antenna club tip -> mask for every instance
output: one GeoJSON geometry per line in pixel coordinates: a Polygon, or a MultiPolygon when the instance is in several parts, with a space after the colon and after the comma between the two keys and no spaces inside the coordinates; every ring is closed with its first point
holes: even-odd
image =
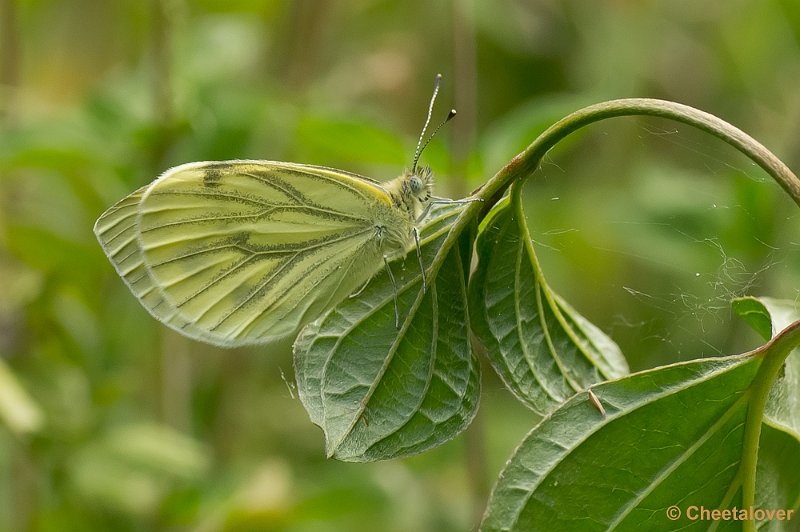
{"type": "Polygon", "coordinates": [[[450,109],[449,114],[448,112],[447,120],[449,120],[456,116],[457,113],[456,109],[450,109]]]}
{"type": "Polygon", "coordinates": [[[435,77],[436,80],[441,80],[442,76],[442,74],[441,73],[437,73],[435,77]]]}

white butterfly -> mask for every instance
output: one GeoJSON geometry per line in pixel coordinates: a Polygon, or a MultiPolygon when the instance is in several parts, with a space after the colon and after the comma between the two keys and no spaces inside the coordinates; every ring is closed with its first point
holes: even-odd
{"type": "MultiPolygon", "coordinates": [[[[156,319],[190,337],[225,347],[268,342],[291,335],[362,286],[385,264],[393,284],[388,259],[404,255],[415,243],[419,252],[418,226],[432,203],[432,178],[430,170],[417,167],[424,134],[438,89],[439,75],[411,171],[383,184],[359,175],[318,166],[269,161],[247,160],[191,163],[177,166],[115,204],[97,220],[94,230],[107,256],[133,293],[156,319]]],[[[455,114],[453,110],[443,124],[455,114]]]]}

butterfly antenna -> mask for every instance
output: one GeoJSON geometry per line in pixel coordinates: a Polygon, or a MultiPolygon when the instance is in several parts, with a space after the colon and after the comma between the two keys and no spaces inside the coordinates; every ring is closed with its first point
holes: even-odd
{"type": "Polygon", "coordinates": [[[434,90],[430,101],[426,120],[419,137],[412,165],[411,173],[414,174],[421,154],[442,126],[450,120],[456,115],[455,109],[451,109],[446,118],[439,124],[431,135],[423,142],[428,126],[429,126],[435,101],[438,95],[440,84],[442,78],[442,74],[437,74],[435,80],[434,90]]]}

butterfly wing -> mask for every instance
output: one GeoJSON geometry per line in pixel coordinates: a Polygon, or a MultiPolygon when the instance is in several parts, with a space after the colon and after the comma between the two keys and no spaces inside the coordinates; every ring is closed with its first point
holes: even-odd
{"type": "Polygon", "coordinates": [[[289,335],[361,286],[381,266],[382,244],[376,233],[376,219],[394,221],[390,198],[380,185],[347,173],[321,167],[264,161],[232,161],[211,163],[192,163],[173,168],[149,185],[124,198],[100,217],[94,229],[104,250],[133,293],[156,319],[191,337],[218,345],[229,346],[268,342],[289,335]]]}

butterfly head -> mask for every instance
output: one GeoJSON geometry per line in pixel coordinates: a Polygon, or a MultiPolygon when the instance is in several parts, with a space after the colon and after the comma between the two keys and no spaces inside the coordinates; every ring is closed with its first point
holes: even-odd
{"type": "Polygon", "coordinates": [[[407,183],[408,193],[423,205],[427,205],[431,198],[433,187],[433,180],[432,173],[429,167],[419,168],[414,172],[407,177],[407,183]]]}
{"type": "Polygon", "coordinates": [[[399,198],[402,207],[406,209],[415,221],[419,219],[426,210],[431,200],[433,187],[433,177],[429,167],[420,168],[418,167],[412,172],[402,176],[399,198]]]}

